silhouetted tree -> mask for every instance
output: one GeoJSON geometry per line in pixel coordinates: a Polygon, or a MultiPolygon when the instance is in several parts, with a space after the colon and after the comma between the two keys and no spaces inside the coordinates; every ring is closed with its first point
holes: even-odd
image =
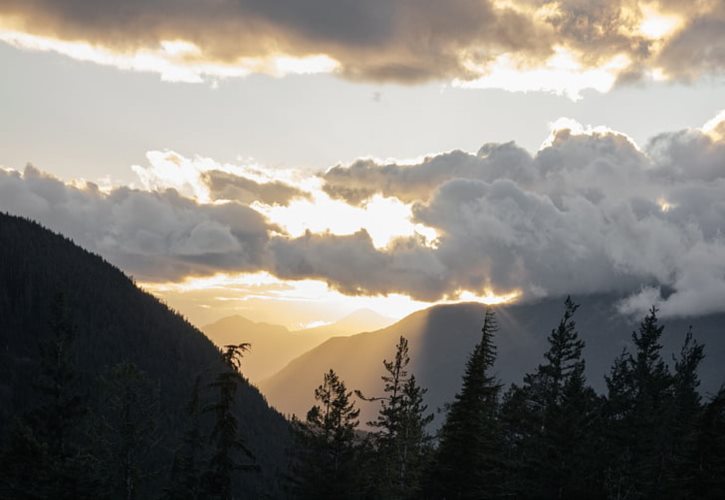
{"type": "Polygon", "coordinates": [[[418,386],[414,376],[408,374],[407,367],[410,361],[408,353],[408,340],[401,336],[396,347],[396,353],[393,361],[383,361],[386,372],[382,377],[386,395],[382,397],[367,398],[359,391],[355,391],[361,399],[380,402],[380,409],[376,420],[368,423],[373,428],[378,430],[373,434],[376,448],[376,458],[373,470],[378,488],[377,496],[384,498],[410,498],[418,489],[422,471],[430,454],[430,437],[425,429],[433,418],[433,414],[426,414],[427,407],[423,401],[426,390],[418,386]]]}
{"type": "Polygon", "coordinates": [[[436,498],[475,499],[493,498],[499,495],[502,484],[502,439],[498,417],[500,384],[491,372],[496,358],[494,339],[497,328],[494,311],[486,309],[481,339],[474,349],[467,363],[461,389],[451,405],[440,433],[440,441],[428,494],[436,498]]]}
{"type": "Polygon", "coordinates": [[[697,467],[696,458],[696,434],[697,422],[702,412],[701,397],[698,390],[700,383],[697,371],[701,362],[704,358],[704,346],[697,343],[693,338],[692,327],[686,335],[679,357],[675,359],[674,372],[672,379],[672,396],[667,435],[669,436],[670,446],[665,470],[668,494],[673,497],[686,498],[692,487],[697,467]]]}
{"type": "Polygon", "coordinates": [[[703,499],[720,499],[725,489],[725,387],[724,385],[705,407],[697,423],[694,462],[695,467],[692,473],[692,479],[684,497],[703,499]]]}
{"type": "Polygon", "coordinates": [[[89,465],[91,458],[79,442],[81,424],[88,411],[86,400],[79,388],[79,377],[75,367],[74,348],[75,331],[69,319],[64,296],[58,293],[52,305],[51,318],[51,338],[39,345],[40,361],[36,381],[31,385],[37,396],[37,405],[25,415],[17,420],[1,463],[2,492],[12,498],[88,498],[93,496],[93,481],[89,465]]]}
{"type": "Polygon", "coordinates": [[[356,465],[357,451],[356,434],[359,412],[351,398],[352,394],[332,369],[323,376],[323,383],[315,389],[315,398],[317,402],[309,411],[304,425],[298,426],[302,443],[305,448],[301,463],[300,494],[303,498],[332,499],[353,497],[357,491],[358,471],[356,465]]]}
{"type": "Polygon", "coordinates": [[[610,461],[607,480],[609,495],[618,498],[651,498],[660,496],[664,485],[663,476],[669,441],[668,430],[668,412],[672,403],[672,377],[662,357],[660,340],[664,327],[658,323],[657,310],[654,306],[641,323],[638,331],[631,334],[636,351],[632,354],[625,352],[615,361],[610,374],[606,379],[608,389],[607,414],[607,440],[610,446],[610,461]]]}
{"type": "Polygon", "coordinates": [[[255,457],[239,436],[238,427],[238,420],[234,412],[235,395],[240,378],[240,369],[243,353],[249,349],[250,345],[246,343],[235,345],[227,345],[221,354],[227,368],[218,374],[210,386],[217,390],[218,397],[216,402],[206,407],[203,411],[214,413],[214,423],[211,435],[211,439],[214,445],[214,450],[208,464],[204,479],[206,496],[227,500],[233,498],[234,473],[238,471],[258,471],[259,467],[254,463],[255,457]],[[240,455],[245,459],[246,463],[239,462],[240,455]]]}
{"type": "Polygon", "coordinates": [[[200,498],[201,488],[200,480],[204,446],[204,439],[201,424],[201,408],[200,393],[201,377],[197,376],[193,386],[191,398],[186,407],[189,423],[180,447],[175,456],[172,468],[170,484],[166,490],[166,497],[170,500],[195,500],[200,498]]]}
{"type": "Polygon", "coordinates": [[[104,496],[129,500],[144,496],[143,487],[157,472],[148,456],[158,441],[158,419],[159,397],[158,390],[143,372],[131,362],[122,362],[112,368],[102,380],[103,405],[98,420],[98,455],[101,459],[101,466],[104,490],[104,496]]]}
{"type": "Polygon", "coordinates": [[[507,493],[515,493],[526,498],[592,498],[595,494],[594,476],[596,467],[588,458],[594,439],[594,423],[598,406],[596,393],[588,386],[584,375],[585,362],[581,355],[585,344],[578,335],[573,317],[579,306],[567,296],[564,314],[557,328],[553,329],[548,338],[549,348],[545,354],[545,362],[533,373],[525,375],[522,387],[513,385],[505,397],[502,420],[511,452],[509,456],[512,474],[507,482],[507,493]]]}

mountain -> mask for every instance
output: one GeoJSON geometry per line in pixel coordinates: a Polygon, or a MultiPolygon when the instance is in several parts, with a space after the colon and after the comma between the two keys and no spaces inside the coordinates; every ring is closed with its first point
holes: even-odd
{"type": "Polygon", "coordinates": [[[335,322],[328,324],[298,331],[297,333],[308,335],[325,335],[329,337],[336,336],[347,336],[358,333],[378,330],[393,324],[394,320],[369,309],[360,309],[355,311],[335,322]]]}
{"type": "Polygon", "coordinates": [[[246,354],[243,372],[250,381],[256,382],[272,375],[277,372],[293,359],[315,347],[333,336],[341,336],[379,329],[390,324],[392,320],[369,310],[360,309],[332,324],[291,332],[283,326],[255,322],[238,315],[226,317],[202,328],[205,334],[218,346],[243,342],[251,343],[251,350],[246,354]]]}
{"type": "MultiPolygon", "coordinates": [[[[485,306],[476,302],[450,305],[442,305],[416,312],[389,327],[373,332],[346,337],[332,338],[294,360],[275,375],[260,382],[259,386],[271,404],[283,413],[304,416],[312,405],[314,388],[321,382],[323,371],[333,368],[350,389],[359,389],[368,396],[382,395],[382,361],[393,357],[395,344],[401,334],[409,340],[412,371],[422,386],[429,389],[426,399],[430,409],[442,408],[458,391],[466,360],[473,347],[479,340],[485,306]]],[[[563,310],[563,299],[549,299],[532,304],[515,304],[496,307],[499,331],[496,337],[498,356],[495,368],[503,383],[520,382],[524,373],[534,371],[547,347],[547,336],[558,323],[563,310]]],[[[580,334],[586,342],[587,375],[591,384],[601,392],[605,387],[603,377],[618,354],[631,343],[631,333],[637,327],[638,319],[624,317],[614,309],[618,298],[610,296],[589,296],[575,299],[582,304],[575,317],[580,334]]],[[[667,319],[663,337],[664,353],[678,353],[689,324],[693,326],[696,339],[705,345],[706,358],[701,367],[702,391],[714,392],[725,380],[725,314],[697,318],[667,319]]],[[[378,407],[373,403],[359,402],[363,423],[373,417],[378,407]]]]}
{"type": "MultiPolygon", "coordinates": [[[[132,280],[107,262],[75,245],[69,240],[25,219],[0,213],[0,449],[6,442],[14,419],[38,407],[39,396],[33,387],[41,367],[41,352],[52,336],[53,304],[62,293],[68,319],[74,330],[73,355],[79,376],[80,392],[88,396],[91,407],[103,412],[103,395],[100,383],[112,367],[124,362],[132,362],[147,376],[158,395],[159,429],[156,446],[147,452],[153,455],[149,488],[142,496],[157,498],[168,479],[174,453],[188,424],[184,408],[189,400],[197,374],[203,376],[202,392],[211,398],[215,389],[207,386],[214,374],[225,369],[218,348],[178,313],[170,310],[151,295],[137,288],[132,280]]],[[[250,496],[279,495],[278,472],[284,469],[286,448],[289,442],[288,424],[283,417],[269,407],[257,389],[241,379],[236,395],[236,415],[239,420],[239,433],[256,457],[261,473],[245,475],[240,484],[250,496]]]]}

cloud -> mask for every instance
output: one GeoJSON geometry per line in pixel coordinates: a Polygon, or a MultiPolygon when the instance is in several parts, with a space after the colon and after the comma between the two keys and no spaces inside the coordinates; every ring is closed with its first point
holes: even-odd
{"type": "Polygon", "coordinates": [[[221,270],[252,271],[260,269],[263,265],[270,226],[260,214],[248,207],[237,204],[213,205],[202,205],[171,190],[148,192],[121,187],[104,194],[94,183],[79,187],[67,184],[28,165],[23,173],[0,170],[0,210],[29,217],[71,238],[82,246],[100,254],[139,279],[174,280],[189,275],[211,274],[221,270]]]}
{"type": "Polygon", "coordinates": [[[269,205],[287,205],[292,199],[299,198],[309,199],[311,195],[299,189],[279,181],[260,183],[248,178],[219,170],[213,170],[202,173],[202,179],[210,191],[211,200],[233,200],[247,204],[257,201],[269,205]]]}
{"type": "Polygon", "coordinates": [[[526,151],[512,143],[502,144],[485,144],[476,156],[459,150],[426,158],[418,164],[406,165],[392,163],[383,165],[377,163],[373,160],[359,160],[348,166],[337,166],[330,169],[321,176],[325,182],[323,189],[332,197],[345,200],[353,204],[361,204],[377,194],[395,197],[407,202],[427,199],[432,193],[434,189],[447,180],[458,178],[489,180],[500,178],[513,178],[525,184],[530,183],[536,174],[533,168],[531,155],[526,151]]]}
{"type": "Polygon", "coordinates": [[[362,296],[403,294],[420,301],[450,300],[457,297],[520,292],[523,298],[593,293],[615,293],[623,296],[622,312],[638,312],[656,302],[665,316],[722,312],[725,305],[725,143],[722,136],[724,113],[704,128],[660,133],[641,148],[625,135],[600,127],[584,127],[568,119],[556,122],[540,150],[533,157],[513,143],[484,145],[476,155],[458,151],[433,156],[411,165],[362,160],[305,178],[252,165],[234,166],[200,158],[186,159],[172,152],[151,153],[148,167],[136,167],[144,189],[125,187],[103,190],[92,184],[65,183],[28,166],[23,174],[0,170],[0,209],[27,216],[71,237],[138,277],[150,281],[178,280],[188,275],[209,276],[219,273],[267,272],[282,280],[318,279],[344,294],[362,296]],[[235,201],[215,194],[230,187],[246,193],[235,201]],[[223,187],[210,186],[209,176],[218,176],[223,187]],[[342,214],[334,228],[327,222],[342,214]],[[291,200],[298,191],[310,196],[291,200]],[[357,221],[344,224],[351,213],[357,221]],[[339,198],[332,201],[322,189],[339,198]]]}
{"type": "Polygon", "coordinates": [[[606,91],[618,81],[657,77],[693,80],[707,74],[723,73],[723,8],[720,2],[683,3],[670,1],[610,0],[451,0],[443,3],[437,0],[310,0],[303,2],[292,0],[178,0],[107,2],[88,0],[6,0],[0,6],[0,39],[14,45],[39,50],[52,50],[79,59],[135,70],[160,72],[165,80],[199,82],[208,77],[231,77],[257,73],[273,74],[334,72],[350,79],[412,83],[431,80],[456,81],[474,86],[564,92],[575,98],[584,87],[606,91]],[[518,74],[537,75],[534,81],[513,78],[518,74]]]}

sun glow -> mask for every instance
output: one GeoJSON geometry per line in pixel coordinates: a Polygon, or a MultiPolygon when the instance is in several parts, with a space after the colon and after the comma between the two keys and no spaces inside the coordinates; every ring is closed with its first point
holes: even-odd
{"type": "Polygon", "coordinates": [[[485,75],[471,81],[455,80],[452,85],[465,88],[500,88],[515,92],[544,91],[568,96],[572,100],[581,100],[581,90],[593,89],[603,93],[611,90],[620,72],[631,64],[630,58],[624,54],[620,54],[597,66],[590,68],[583,66],[576,54],[570,50],[560,46],[554,49],[555,53],[540,65],[529,67],[506,54],[499,56],[492,62],[482,66],[471,61],[466,65],[472,73],[485,75]]]}
{"type": "Polygon", "coordinates": [[[643,18],[639,26],[639,32],[644,36],[652,40],[658,40],[668,37],[682,26],[683,20],[678,16],[661,13],[650,4],[646,4],[641,7],[643,18]]]}
{"type": "Polygon", "coordinates": [[[322,324],[330,322],[345,314],[361,309],[369,309],[389,318],[400,319],[409,314],[436,304],[452,304],[462,302],[477,302],[489,305],[512,304],[522,297],[522,291],[516,290],[505,293],[495,293],[490,287],[477,292],[462,290],[443,300],[431,302],[420,301],[403,294],[390,294],[386,296],[350,296],[333,289],[325,281],[309,279],[293,281],[280,279],[267,272],[252,273],[221,273],[207,277],[189,277],[179,282],[157,283],[150,282],[140,283],[141,287],[189,315],[191,320],[200,325],[227,315],[240,314],[253,320],[281,324],[295,329],[314,323],[322,324]]]}
{"type": "Polygon", "coordinates": [[[332,199],[319,188],[313,192],[311,199],[295,199],[287,206],[271,206],[254,202],[253,207],[268,217],[271,222],[280,226],[292,237],[301,237],[307,230],[316,233],[329,233],[337,235],[351,235],[363,229],[368,232],[376,248],[381,249],[387,247],[394,239],[402,237],[419,236],[430,246],[434,245],[437,234],[435,229],[411,222],[412,214],[411,207],[396,198],[388,198],[376,195],[362,207],[353,206],[339,200],[332,199]]]}

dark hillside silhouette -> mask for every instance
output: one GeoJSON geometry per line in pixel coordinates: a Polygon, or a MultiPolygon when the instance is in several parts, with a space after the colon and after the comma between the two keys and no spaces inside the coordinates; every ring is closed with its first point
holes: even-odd
{"type": "MultiPolygon", "coordinates": [[[[65,353],[73,367],[77,393],[94,415],[88,419],[102,419],[106,396],[100,381],[122,363],[132,363],[128,377],[142,378],[158,397],[158,420],[153,435],[153,447],[145,450],[152,465],[144,471],[150,492],[160,493],[168,478],[173,460],[189,424],[186,409],[198,375],[203,378],[203,388],[226,366],[219,351],[207,338],[180,315],[137,287],[131,279],[99,257],[80,248],[71,241],[23,218],[0,214],[0,448],[15,431],[17,419],[36,410],[43,401],[42,393],[34,389],[42,364],[43,352],[58,342],[54,326],[54,302],[59,294],[63,296],[65,320],[73,333],[72,347],[65,353]]],[[[288,425],[282,416],[270,409],[256,388],[240,378],[233,406],[240,436],[253,454],[261,472],[240,476],[238,487],[255,495],[274,494],[280,487],[276,478],[285,463],[285,450],[288,440],[288,425]]],[[[83,432],[97,427],[74,417],[83,432]]],[[[76,440],[85,443],[88,437],[76,440]]],[[[153,395],[144,394],[145,401],[153,395]]]]}

